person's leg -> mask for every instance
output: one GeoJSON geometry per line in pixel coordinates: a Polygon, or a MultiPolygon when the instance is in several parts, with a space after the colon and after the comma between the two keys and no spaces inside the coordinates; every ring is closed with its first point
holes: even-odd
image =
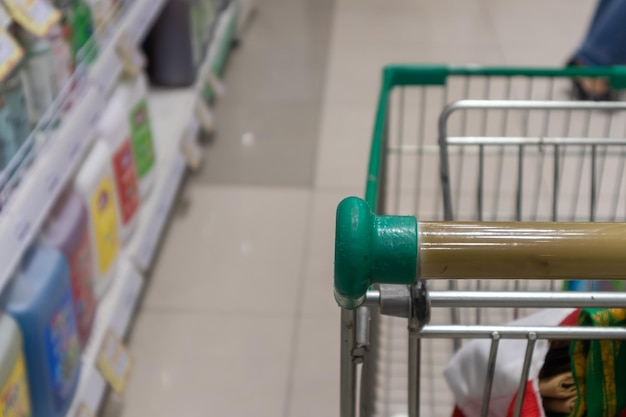
{"type": "Polygon", "coordinates": [[[592,66],[604,66],[626,64],[626,0],[601,0],[599,4],[591,26],[586,38],[574,56],[577,63],[592,66]]]}
{"type": "Polygon", "coordinates": [[[593,17],[589,25],[587,33],[585,38],[589,36],[589,34],[593,32],[597,26],[597,24],[600,19],[604,14],[609,4],[613,3],[616,0],[599,0],[596,6],[596,9],[593,17]]]}

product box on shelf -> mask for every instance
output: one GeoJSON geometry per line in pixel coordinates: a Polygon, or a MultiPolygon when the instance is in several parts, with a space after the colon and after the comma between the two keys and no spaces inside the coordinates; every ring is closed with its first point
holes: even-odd
{"type": "Polygon", "coordinates": [[[123,77],[120,81],[118,88],[121,96],[121,102],[126,104],[126,108],[127,120],[130,127],[130,134],[140,191],[142,199],[146,198],[154,182],[155,174],[156,157],[154,143],[147,97],[148,92],[146,76],[141,73],[134,77],[123,77]]]}
{"type": "Polygon", "coordinates": [[[143,47],[148,59],[148,66],[147,70],[152,83],[159,86],[176,87],[190,86],[195,82],[198,68],[203,57],[203,50],[205,26],[213,23],[203,19],[203,5],[201,0],[171,0],[165,6],[147,37],[143,47]]]}
{"type": "Polygon", "coordinates": [[[78,193],[87,208],[90,227],[90,239],[94,255],[93,272],[93,288],[97,298],[101,298],[109,287],[115,273],[120,249],[118,207],[113,170],[111,166],[111,154],[109,148],[101,141],[97,141],[82,166],[74,180],[74,188],[78,193]]]}
{"type": "Polygon", "coordinates": [[[100,119],[97,130],[98,140],[105,145],[110,156],[118,205],[119,230],[118,235],[122,243],[126,242],[136,227],[140,205],[140,197],[139,186],[126,108],[123,92],[118,88],[114,92],[107,105],[105,110],[100,119]]]}
{"type": "Polygon", "coordinates": [[[77,329],[82,348],[86,345],[93,326],[96,309],[96,302],[93,290],[93,265],[94,261],[89,232],[88,211],[78,195],[67,191],[56,203],[48,219],[42,228],[41,239],[42,244],[56,249],[62,253],[68,261],[74,308],[77,320],[77,329]]]}

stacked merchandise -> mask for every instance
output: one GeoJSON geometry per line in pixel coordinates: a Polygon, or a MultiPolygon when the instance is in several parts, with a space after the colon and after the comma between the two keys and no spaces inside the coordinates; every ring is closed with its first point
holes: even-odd
{"type": "MultiPolygon", "coordinates": [[[[95,134],[98,138],[72,183],[57,202],[42,230],[40,238],[26,254],[20,267],[2,297],[3,314],[0,318],[0,372],[2,390],[19,392],[19,400],[0,406],[13,408],[20,415],[32,415],[36,417],[65,416],[78,384],[81,351],[88,343],[98,303],[106,294],[114,277],[120,253],[133,231],[142,202],[147,198],[154,175],[155,157],[146,101],[147,88],[144,75],[122,79],[111,97],[95,134]]],[[[6,396],[0,396],[0,402],[5,401],[6,396]]]]}
{"type": "MultiPolygon", "coordinates": [[[[120,259],[137,227],[139,216],[153,187],[157,162],[148,106],[148,78],[139,67],[133,72],[125,65],[126,73],[120,76],[93,130],[86,133],[86,142],[93,144],[69,184],[56,201],[34,244],[26,251],[17,270],[0,296],[0,408],[4,414],[40,417],[61,417],[67,414],[78,388],[81,371],[81,356],[90,342],[98,308],[114,280],[120,259]]],[[[5,33],[0,30],[0,44],[5,38],[17,52],[8,70],[0,63],[0,111],[0,171],[6,167],[34,129],[56,129],[70,106],[54,106],[61,114],[49,115],[51,106],[61,91],[72,91],[75,71],[79,65],[92,63],[97,59],[100,28],[113,25],[110,17],[123,6],[121,0],[55,0],[51,4],[41,0],[33,1],[45,9],[46,23],[33,18],[34,11],[25,6],[28,0],[2,0],[6,6],[5,33]]],[[[208,0],[169,0],[146,43],[150,67],[151,82],[162,85],[195,84],[198,69],[212,36],[214,17],[227,3],[208,0]]]]}
{"type": "MultiPolygon", "coordinates": [[[[156,160],[147,104],[147,79],[140,71],[134,76],[122,76],[108,101],[94,134],[97,138],[72,182],[55,204],[36,241],[24,256],[20,266],[0,298],[0,407],[6,415],[31,415],[35,417],[58,417],[66,415],[77,389],[81,363],[81,353],[89,341],[99,303],[106,294],[115,274],[120,252],[133,233],[142,204],[148,196],[154,177],[156,160]]],[[[46,30],[36,31],[19,21],[23,17],[19,9],[6,6],[20,27],[13,24],[9,31],[24,49],[23,58],[3,81],[4,104],[12,113],[1,118],[13,128],[20,121],[19,129],[2,130],[4,134],[19,131],[19,140],[11,138],[13,154],[27,136],[33,125],[38,123],[60,90],[67,87],[72,72],[81,59],[94,60],[97,49],[89,40],[93,31],[90,5],[79,0],[55,2],[60,11],[46,30]],[[21,117],[15,117],[18,102],[21,117]]],[[[12,157],[6,151],[9,140],[3,136],[4,164],[12,157]]]]}
{"type": "Polygon", "coordinates": [[[151,82],[155,85],[166,87],[180,87],[191,86],[196,82],[198,70],[204,58],[213,35],[215,16],[228,5],[228,1],[212,0],[170,0],[165,7],[145,41],[143,48],[148,60],[148,72],[151,82]]]}
{"type": "MultiPolygon", "coordinates": [[[[91,62],[97,54],[97,48],[89,44],[94,29],[89,6],[82,0],[57,0],[54,6],[42,0],[27,2],[23,0],[3,0],[0,10],[0,19],[6,28],[0,36],[4,41],[13,43],[18,51],[13,57],[0,64],[0,118],[2,125],[0,141],[0,170],[4,169],[23,145],[34,127],[39,124],[43,128],[55,128],[63,114],[48,114],[52,104],[62,90],[71,88],[71,77],[76,67],[85,58],[91,62]]],[[[60,109],[65,112],[70,108],[66,106],[60,109]]]]}

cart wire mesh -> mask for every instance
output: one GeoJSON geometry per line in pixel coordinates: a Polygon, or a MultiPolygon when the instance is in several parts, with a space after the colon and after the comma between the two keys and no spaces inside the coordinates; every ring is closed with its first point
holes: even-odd
{"type": "MultiPolygon", "coordinates": [[[[375,128],[366,199],[380,214],[417,216],[419,220],[538,221],[625,221],[626,217],[626,140],[626,103],[571,103],[570,87],[573,76],[605,77],[616,88],[624,87],[624,69],[606,68],[587,71],[576,69],[563,70],[428,66],[392,66],[385,69],[375,128]]],[[[370,346],[360,390],[361,415],[391,416],[407,414],[407,381],[409,346],[406,320],[379,315],[372,310],[370,322],[370,346]]],[[[419,409],[422,416],[451,416],[454,400],[443,377],[443,371],[458,345],[443,337],[421,340],[421,376],[419,409]]],[[[504,324],[535,310],[528,308],[466,308],[461,315],[458,309],[433,308],[430,324],[504,324]]],[[[473,280],[454,282],[429,282],[429,290],[552,291],[561,288],[562,282],[547,281],[473,280]]]]}

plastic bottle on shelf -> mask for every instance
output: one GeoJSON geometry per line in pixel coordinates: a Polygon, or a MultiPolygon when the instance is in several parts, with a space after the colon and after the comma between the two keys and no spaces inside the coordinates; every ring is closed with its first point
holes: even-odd
{"type": "Polygon", "coordinates": [[[220,12],[223,11],[229,7],[232,0],[214,0],[216,3],[216,12],[220,12]]]}
{"type": "Polygon", "coordinates": [[[111,282],[116,269],[119,250],[118,223],[118,211],[113,172],[110,163],[110,152],[107,146],[101,141],[97,141],[79,171],[74,181],[74,188],[80,196],[87,208],[90,228],[90,236],[92,251],[94,255],[93,272],[93,289],[97,299],[101,299],[111,282]]]}
{"type": "Polygon", "coordinates": [[[54,25],[47,37],[51,45],[54,67],[54,73],[56,80],[56,88],[57,92],[62,91],[68,83],[73,71],[73,60],[70,48],[64,35],[62,27],[59,25],[54,25]]]}
{"type": "Polygon", "coordinates": [[[23,351],[23,340],[21,332],[15,321],[9,316],[1,313],[0,318],[0,409],[3,410],[3,416],[31,416],[31,410],[30,396],[23,351]]]}
{"type": "Polygon", "coordinates": [[[121,95],[121,102],[125,104],[126,108],[127,119],[129,124],[131,141],[141,197],[145,199],[149,193],[154,182],[156,158],[147,97],[148,92],[146,76],[141,72],[137,77],[123,77],[119,85],[118,89],[121,95]]]}
{"type": "Polygon", "coordinates": [[[69,266],[62,254],[56,250],[36,245],[26,253],[19,271],[7,288],[5,294],[6,300],[5,311],[16,320],[23,334],[27,373],[30,386],[33,416],[38,417],[60,417],[65,415],[70,405],[77,387],[80,370],[80,347],[77,334],[69,277],[69,266]]]}
{"type": "Polygon", "coordinates": [[[72,0],[72,10],[73,14],[72,29],[72,38],[74,45],[74,52],[78,63],[84,59],[88,64],[94,62],[98,54],[98,46],[95,37],[95,27],[91,8],[84,0],[72,0]],[[93,38],[94,42],[88,42],[93,38]],[[88,49],[84,48],[88,43],[88,49]]]}
{"type": "Polygon", "coordinates": [[[94,34],[94,23],[92,11],[89,5],[83,0],[55,0],[53,5],[62,12],[62,25],[65,31],[69,33],[70,47],[75,65],[84,60],[89,63],[93,62],[97,56],[98,52],[97,43],[91,43],[87,51],[82,49],[87,45],[94,34]]]}
{"type": "Polygon", "coordinates": [[[72,24],[73,18],[73,14],[71,4],[71,0],[54,0],[52,3],[55,7],[61,11],[61,19],[59,25],[61,28],[63,36],[70,49],[70,54],[72,62],[72,70],[75,69],[76,62],[75,61],[74,47],[73,36],[72,24]]]}
{"type": "Polygon", "coordinates": [[[119,236],[121,244],[126,242],[136,227],[140,203],[140,195],[133,151],[124,95],[121,90],[116,89],[110,99],[105,110],[98,123],[97,132],[99,137],[109,150],[117,197],[119,220],[119,236]]]}
{"type": "Polygon", "coordinates": [[[31,125],[35,125],[39,122],[54,100],[58,92],[57,87],[57,80],[55,72],[55,64],[51,42],[45,38],[39,38],[23,30],[20,33],[21,43],[25,50],[26,56],[23,73],[23,79],[26,95],[26,99],[31,125]]]}
{"type": "Polygon", "coordinates": [[[4,170],[19,149],[28,137],[30,132],[29,118],[21,72],[22,65],[18,65],[8,77],[0,83],[0,170],[4,170]]]}
{"type": "Polygon", "coordinates": [[[78,336],[82,347],[86,345],[92,328],[96,309],[96,302],[92,287],[93,279],[93,258],[89,233],[89,227],[87,209],[77,194],[73,193],[65,193],[56,203],[49,218],[42,229],[41,243],[56,249],[64,255],[69,265],[70,279],[74,309],[76,315],[78,336]]]}
{"type": "Polygon", "coordinates": [[[156,85],[170,87],[179,87],[190,86],[195,82],[197,69],[202,55],[202,31],[198,29],[199,20],[198,16],[200,8],[198,0],[170,0],[166,4],[143,44],[143,48],[148,61],[147,70],[151,82],[156,85]]]}

